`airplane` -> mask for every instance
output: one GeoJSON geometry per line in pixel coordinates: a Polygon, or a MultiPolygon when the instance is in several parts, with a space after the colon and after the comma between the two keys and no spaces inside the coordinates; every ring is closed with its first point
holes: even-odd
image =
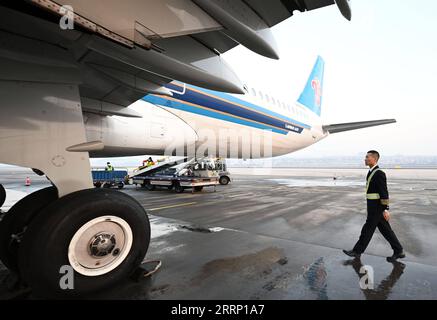
{"type": "Polygon", "coordinates": [[[0,6],[0,163],[30,168],[49,179],[53,186],[32,193],[16,203],[0,220],[0,260],[24,284],[30,286],[35,294],[42,297],[82,297],[108,288],[125,279],[137,269],[147,252],[150,240],[150,224],[145,210],[134,198],[115,190],[93,188],[89,160],[90,156],[184,153],[220,154],[231,157],[268,157],[288,153],[317,142],[331,133],[394,122],[390,120],[324,125],[320,121],[323,78],[323,60],[318,57],[313,73],[296,105],[291,106],[243,84],[221,55],[240,44],[254,52],[271,59],[279,58],[271,27],[292,16],[294,11],[305,12],[336,4],[345,19],[352,19],[348,0],[236,0],[232,1],[216,0],[86,0],[4,0],[0,6]],[[66,282],[70,273],[74,275],[74,285],[66,282]]]}
{"type": "Polygon", "coordinates": [[[394,123],[395,119],[387,119],[324,125],[321,116],[323,94],[324,60],[319,55],[301,94],[295,103],[286,102],[267,93],[244,84],[244,94],[233,94],[215,91],[174,81],[164,86],[172,92],[171,96],[152,92],[123,110],[129,113],[129,117],[117,116],[108,117],[97,114],[94,110],[85,110],[85,126],[88,140],[100,140],[105,144],[103,149],[89,152],[92,157],[109,157],[132,156],[145,154],[187,156],[185,155],[251,159],[281,156],[307,147],[325,138],[330,134],[380,125],[394,123]]]}

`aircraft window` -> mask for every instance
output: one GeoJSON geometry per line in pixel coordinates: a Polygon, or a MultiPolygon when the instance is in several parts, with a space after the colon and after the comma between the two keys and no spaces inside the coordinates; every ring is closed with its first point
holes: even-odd
{"type": "Polygon", "coordinates": [[[251,90],[252,91],[252,95],[256,97],[256,91],[253,87],[251,90]]]}

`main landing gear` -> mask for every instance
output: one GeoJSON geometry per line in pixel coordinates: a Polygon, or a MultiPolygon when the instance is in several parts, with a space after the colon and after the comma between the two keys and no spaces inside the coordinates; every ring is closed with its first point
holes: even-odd
{"type": "MultiPolygon", "coordinates": [[[[125,194],[111,189],[97,189],[92,187],[88,151],[100,146],[98,142],[87,143],[86,139],[78,88],[73,85],[9,81],[0,81],[0,88],[3,92],[0,103],[0,162],[41,170],[49,178],[53,185],[30,194],[18,202],[0,219],[0,259],[6,267],[31,289],[34,296],[56,298],[82,297],[103,291],[128,277],[136,272],[146,254],[150,239],[150,225],[146,212],[136,200],[125,194]]],[[[4,200],[4,188],[0,186],[0,205],[4,200]]]]}

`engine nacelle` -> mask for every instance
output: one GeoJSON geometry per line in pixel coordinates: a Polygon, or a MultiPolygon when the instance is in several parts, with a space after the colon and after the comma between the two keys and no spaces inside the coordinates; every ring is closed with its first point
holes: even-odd
{"type": "Polygon", "coordinates": [[[102,141],[104,145],[104,150],[90,152],[92,157],[105,157],[130,156],[150,154],[157,155],[171,155],[180,150],[194,145],[197,139],[197,135],[193,128],[184,121],[172,113],[162,108],[153,105],[147,102],[140,100],[128,107],[142,115],[142,118],[132,118],[116,116],[103,116],[98,114],[88,113],[84,113],[84,119],[88,141],[102,141]]]}

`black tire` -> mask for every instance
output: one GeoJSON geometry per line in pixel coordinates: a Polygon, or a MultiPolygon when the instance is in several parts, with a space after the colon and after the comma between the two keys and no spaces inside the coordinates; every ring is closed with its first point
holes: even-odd
{"type": "Polygon", "coordinates": [[[12,271],[18,272],[18,252],[20,245],[18,239],[12,235],[22,235],[26,228],[41,210],[58,199],[58,192],[56,187],[52,186],[34,192],[19,200],[4,216],[0,223],[0,259],[7,268],[12,271]]]}
{"type": "Polygon", "coordinates": [[[119,189],[125,188],[124,187],[124,183],[123,182],[119,182],[117,186],[118,188],[119,189]]]}
{"type": "Polygon", "coordinates": [[[156,187],[156,186],[149,183],[147,183],[146,185],[145,183],[145,188],[149,191],[154,191],[156,187]]]}
{"type": "Polygon", "coordinates": [[[6,198],[6,191],[2,184],[0,184],[0,208],[2,207],[5,202],[6,198]]]}
{"type": "Polygon", "coordinates": [[[169,185],[167,188],[168,190],[172,190],[173,189],[173,185],[169,185]]]}
{"type": "Polygon", "coordinates": [[[99,182],[95,182],[94,185],[96,188],[101,188],[102,184],[102,183],[98,181],[99,182]]]}
{"type": "Polygon", "coordinates": [[[102,187],[107,189],[111,188],[111,183],[105,182],[104,182],[102,186],[102,187]]]}
{"type": "Polygon", "coordinates": [[[203,190],[203,186],[195,186],[194,189],[195,191],[199,192],[203,190]]]}
{"type": "Polygon", "coordinates": [[[219,182],[221,185],[225,185],[229,184],[230,180],[230,178],[226,176],[222,176],[219,178],[219,182]]]}
{"type": "Polygon", "coordinates": [[[146,254],[150,240],[150,224],[146,213],[142,206],[133,198],[116,190],[100,189],[89,189],[75,192],[57,200],[40,213],[29,226],[19,251],[19,267],[23,278],[31,287],[37,297],[65,297],[70,298],[85,297],[90,294],[110,287],[125,279],[135,272],[146,254]],[[68,255],[70,242],[77,231],[88,222],[103,216],[113,216],[124,220],[132,231],[132,245],[123,261],[114,269],[102,275],[86,276],[74,270],[74,290],[61,290],[59,284],[61,277],[60,270],[61,266],[70,265],[68,255]]]}
{"type": "Polygon", "coordinates": [[[185,189],[185,188],[180,185],[179,183],[175,183],[174,188],[174,190],[178,193],[183,193],[185,189]]]}

